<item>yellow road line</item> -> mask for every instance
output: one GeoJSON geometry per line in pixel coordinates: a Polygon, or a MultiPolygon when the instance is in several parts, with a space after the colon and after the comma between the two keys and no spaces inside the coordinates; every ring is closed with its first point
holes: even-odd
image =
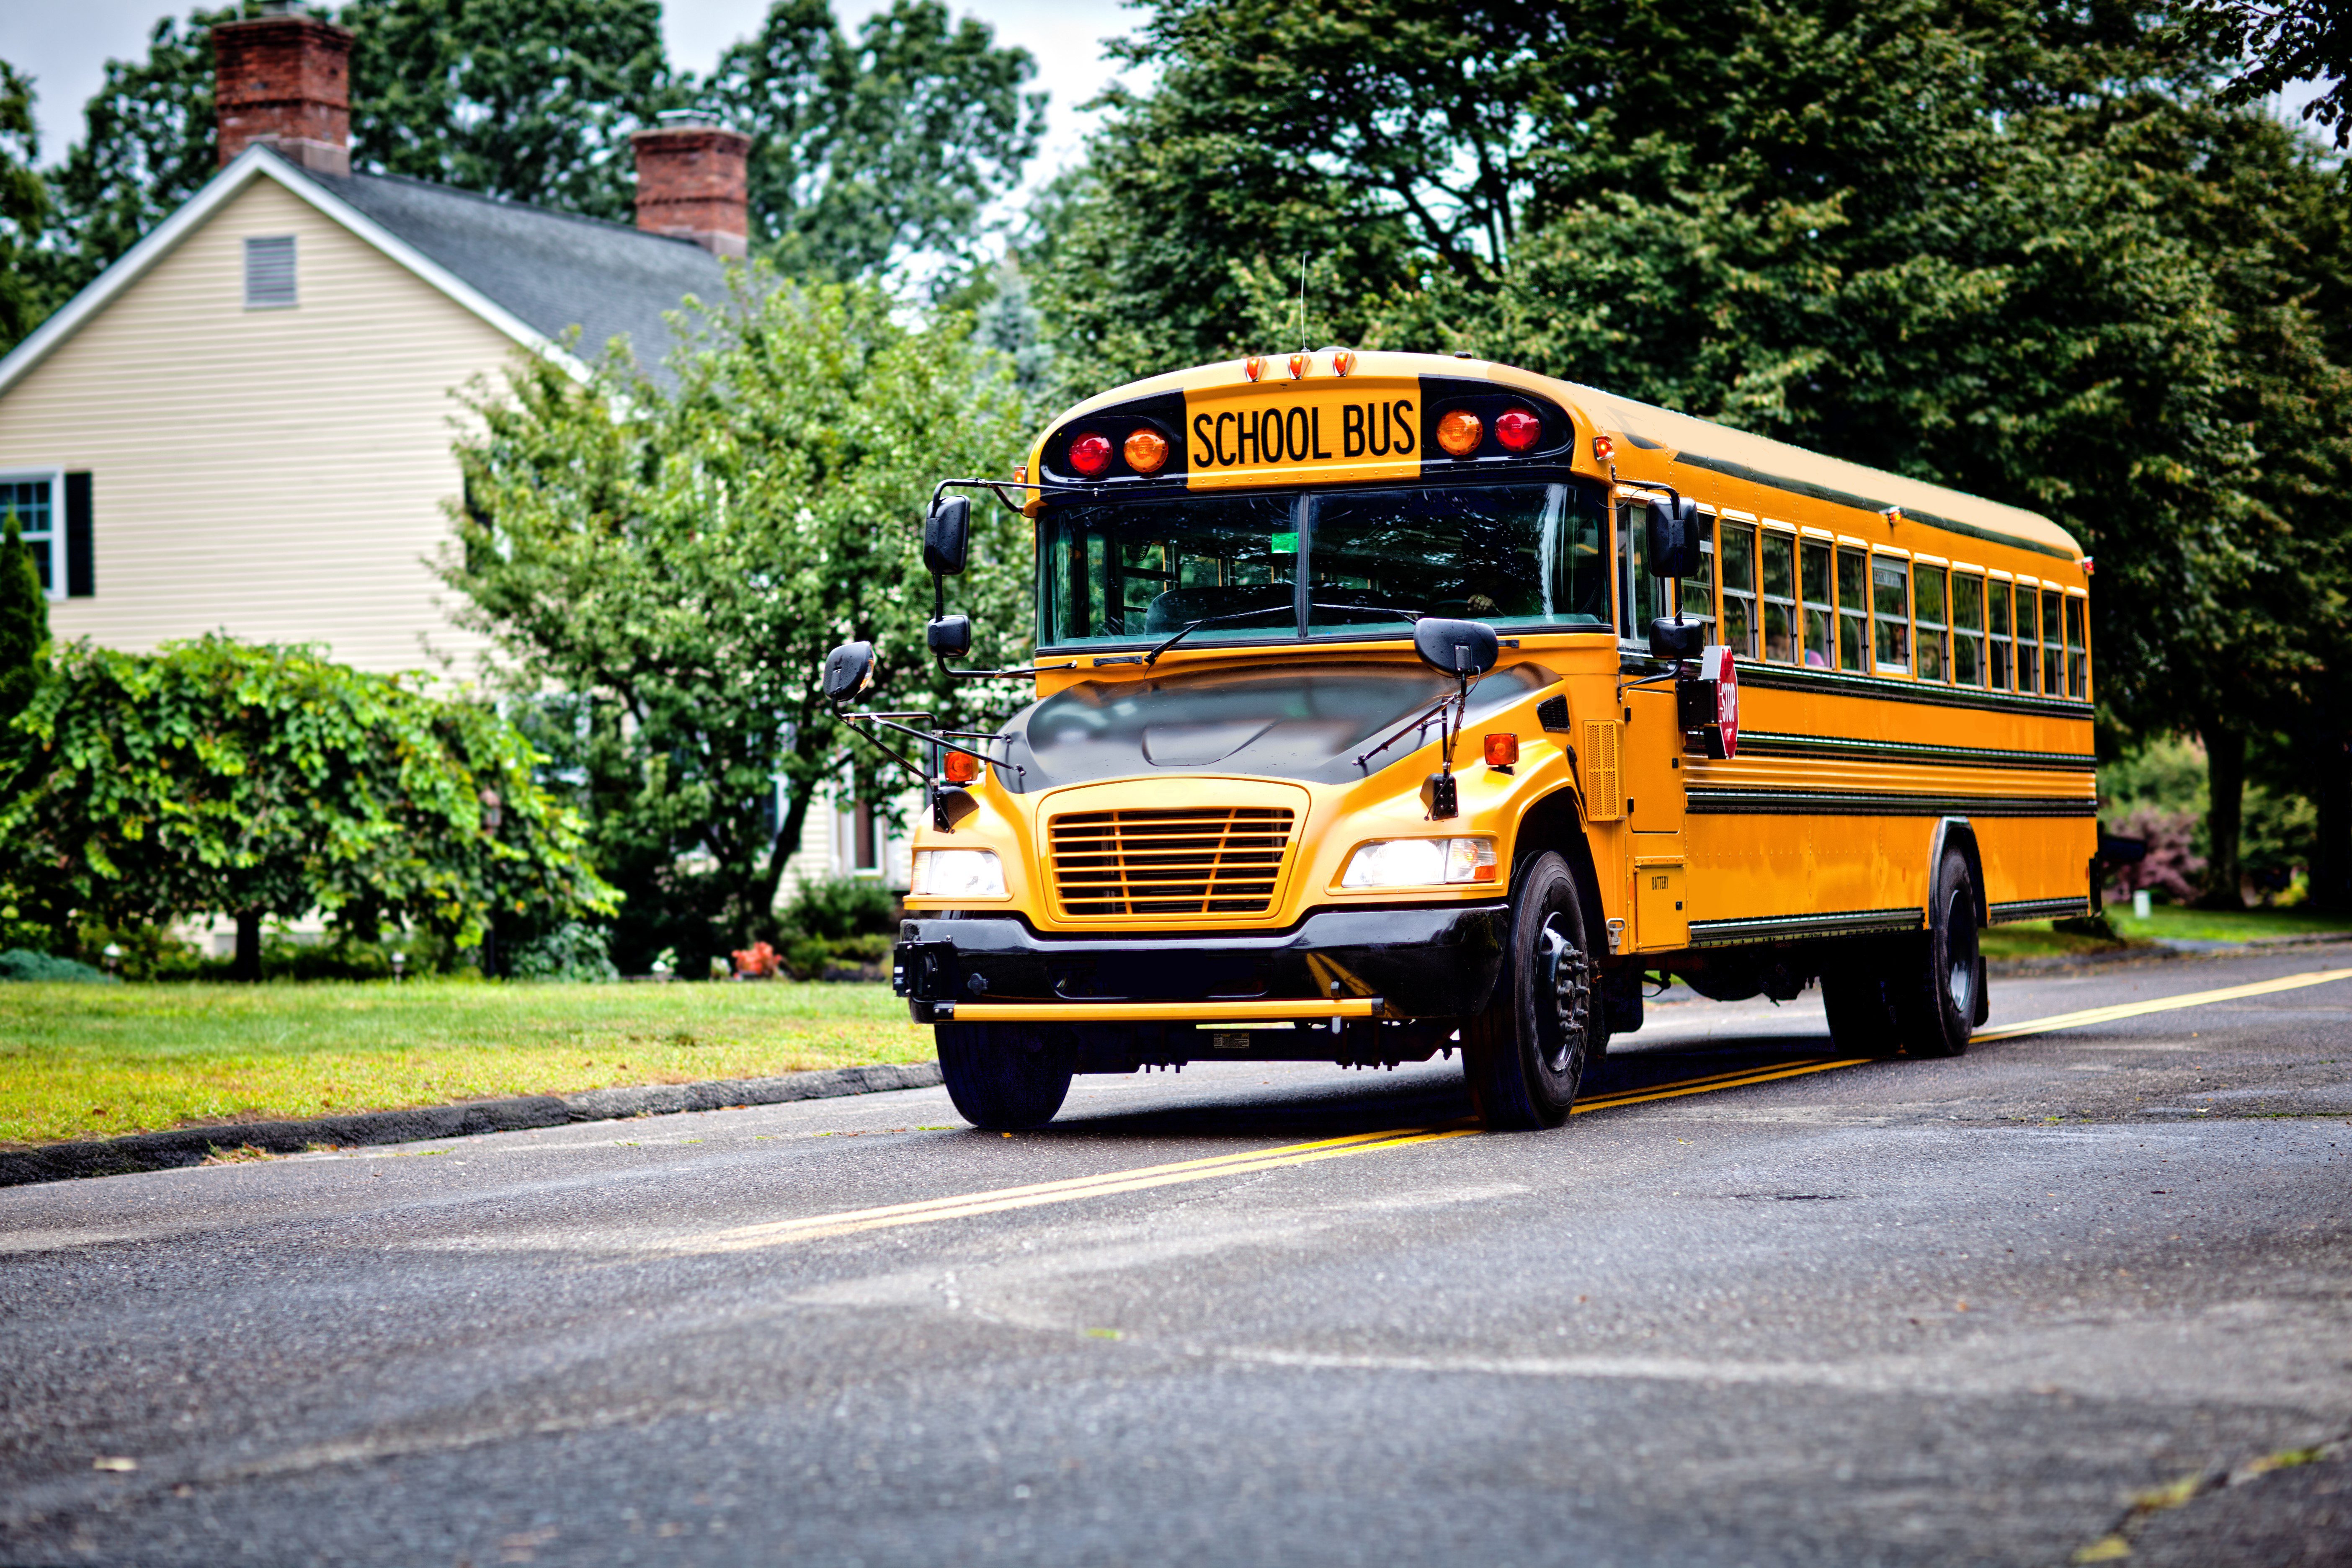
{"type": "Polygon", "coordinates": [[[2341,968],[2297,974],[2267,981],[2058,1015],[1980,1031],[1970,1037],[1979,1043],[2095,1025],[2157,1013],[2289,991],[2352,977],[2352,968],[2341,968]]]}
{"type": "Polygon", "coordinates": [[[1693,1095],[1864,1065],[1871,1058],[1843,1058],[1809,1061],[1738,1075],[1725,1075],[1716,1079],[1685,1080],[1601,1097],[1578,1103],[1570,1113],[1575,1114],[1660,1100],[1693,1095]]]}

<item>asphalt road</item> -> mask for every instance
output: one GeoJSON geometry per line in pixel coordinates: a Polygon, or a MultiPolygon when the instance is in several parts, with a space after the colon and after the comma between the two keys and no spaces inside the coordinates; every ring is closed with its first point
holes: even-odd
{"type": "Polygon", "coordinates": [[[0,1191],[0,1563],[743,1563],[1853,1564],[2336,1564],[2352,1558],[2352,948],[2174,962],[1995,984],[1993,1026],[2336,969],[2347,979],[1979,1044],[1965,1059],[1803,1069],[1829,1057],[1817,1005],[1658,1005],[1558,1133],[1476,1136],[1451,1065],[1371,1074],[1237,1064],[1081,1084],[1051,1131],[1011,1139],[966,1130],[933,1089],[0,1191]]]}

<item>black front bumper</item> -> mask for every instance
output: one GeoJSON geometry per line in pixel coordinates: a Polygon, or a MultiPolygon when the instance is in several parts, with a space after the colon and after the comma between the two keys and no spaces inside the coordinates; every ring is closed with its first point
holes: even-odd
{"type": "Polygon", "coordinates": [[[908,998],[916,1022],[935,1022],[931,1004],[950,1002],[1167,1002],[1378,996],[1391,1016],[1459,1019],[1484,1009],[1496,982],[1507,925],[1507,904],[1325,910],[1280,933],[1148,934],[1126,938],[1045,936],[1013,916],[917,917],[905,921],[893,957],[894,988],[908,998]]]}

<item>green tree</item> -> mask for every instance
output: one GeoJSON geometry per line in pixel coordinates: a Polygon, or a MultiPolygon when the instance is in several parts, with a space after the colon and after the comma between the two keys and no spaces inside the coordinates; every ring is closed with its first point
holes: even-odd
{"type": "Polygon", "coordinates": [[[6,62],[0,60],[0,353],[14,346],[47,312],[44,272],[35,248],[47,224],[49,204],[46,184],[36,170],[39,153],[37,129],[32,111],[34,96],[30,81],[6,62]]]}
{"type": "Polygon", "coordinates": [[[352,151],[354,168],[415,177],[551,208],[627,222],[633,214],[634,166],[627,133],[681,100],[664,55],[658,0],[353,0],[335,18],[352,30],[352,151]]]}
{"type": "Polygon", "coordinates": [[[540,758],[516,731],[486,708],[429,698],[396,677],[366,676],[300,648],[247,645],[217,635],[140,656],[75,644],[0,746],[0,876],[16,909],[67,942],[79,921],[150,926],[211,911],[236,918],[240,973],[257,979],[261,921],[320,910],[364,936],[387,919],[413,923],[471,947],[499,917],[556,921],[580,912],[610,912],[614,892],[583,863],[579,823],[533,776],[540,758]],[[485,816],[494,800],[499,813],[495,833],[485,816]]]}
{"type": "MultiPolygon", "coordinates": [[[[755,263],[723,306],[692,312],[693,340],[675,354],[676,390],[665,390],[610,359],[585,387],[542,361],[519,361],[510,387],[473,402],[481,434],[459,444],[465,487],[457,552],[443,574],[511,659],[518,693],[535,693],[541,742],[578,777],[601,870],[626,892],[614,955],[628,969],[673,946],[685,974],[772,930],[775,890],[814,798],[837,784],[874,800],[898,790],[822,702],[817,672],[828,648],[853,637],[879,642],[894,708],[929,707],[949,722],[978,721],[1003,690],[952,686],[936,676],[921,640],[931,589],[919,566],[919,521],[939,478],[1003,475],[1019,453],[1022,416],[1003,359],[974,345],[963,321],[911,327],[894,321],[892,299],[874,284],[788,284],[755,263]]],[[[974,659],[1019,658],[1027,645],[1028,531],[1011,514],[986,501],[975,509],[974,571],[954,584],[953,606],[972,614],[983,636],[974,659]]]]}
{"type": "Polygon", "coordinates": [[[2277,4],[2259,4],[2252,0],[2185,0],[2180,8],[2185,27],[2210,39],[2238,65],[2224,89],[2224,102],[2247,105],[2301,81],[2322,81],[2328,85],[2301,110],[2302,117],[2332,129],[2337,148],[2352,142],[2352,97],[2347,97],[2347,79],[2352,79],[2352,13],[2338,0],[2285,0],[2277,4]]]}
{"type": "Polygon", "coordinates": [[[6,508],[4,532],[0,532],[0,732],[29,705],[47,669],[49,640],[47,602],[34,561],[23,544],[18,518],[13,506],[6,508]]]}
{"type": "Polygon", "coordinates": [[[1045,95],[1020,90],[1035,72],[1026,50],[996,47],[991,28],[971,16],[953,24],[942,0],[898,0],[863,23],[854,42],[843,32],[827,0],[775,0],[757,35],[730,47],[699,94],[705,105],[753,137],[750,168],[753,247],[789,274],[844,279],[881,271],[915,255],[963,258],[971,253],[982,208],[1017,183],[1044,131],[1045,95]]]}

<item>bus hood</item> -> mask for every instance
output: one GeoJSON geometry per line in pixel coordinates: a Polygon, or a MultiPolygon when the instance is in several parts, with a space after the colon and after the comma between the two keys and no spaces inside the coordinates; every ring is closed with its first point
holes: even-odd
{"type": "MultiPolygon", "coordinates": [[[[1423,735],[1409,733],[1360,765],[1357,759],[1436,703],[1454,684],[1414,661],[1339,663],[1324,668],[1269,668],[1262,665],[1181,668],[1141,678],[1081,681],[1032,705],[1010,722],[1004,782],[1018,793],[1107,778],[1204,770],[1326,783],[1349,782],[1393,764],[1438,737],[1433,722],[1423,735]]],[[[1467,708],[1470,725],[1551,685],[1555,678],[1531,665],[1519,665],[1492,673],[1473,687],[1467,708]]]]}

